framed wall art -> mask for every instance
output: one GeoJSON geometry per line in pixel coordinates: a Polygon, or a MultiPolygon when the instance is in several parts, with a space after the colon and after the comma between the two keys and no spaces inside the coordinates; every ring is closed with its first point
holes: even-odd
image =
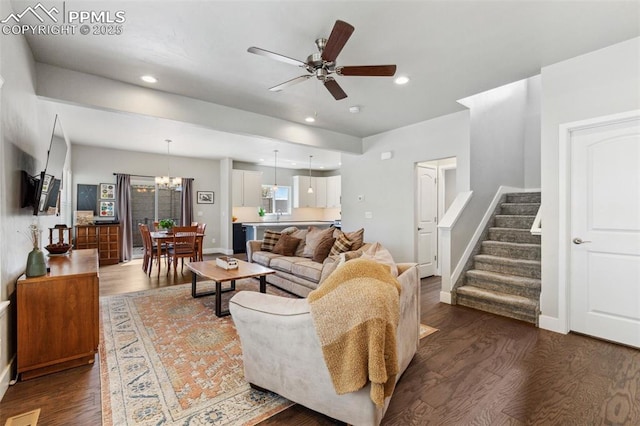
{"type": "Polygon", "coordinates": [[[115,184],[107,183],[102,183],[100,184],[100,188],[99,195],[101,200],[111,200],[115,199],[115,184]]]}
{"type": "Polygon", "coordinates": [[[88,211],[92,211],[95,216],[97,203],[98,191],[98,185],[78,184],[77,187],[77,210],[88,211]]]}
{"type": "Polygon", "coordinates": [[[197,191],[197,204],[214,204],[214,192],[212,191],[197,191]]]}
{"type": "Polygon", "coordinates": [[[115,202],[113,201],[100,201],[99,206],[99,217],[114,217],[115,215],[115,202]]]}

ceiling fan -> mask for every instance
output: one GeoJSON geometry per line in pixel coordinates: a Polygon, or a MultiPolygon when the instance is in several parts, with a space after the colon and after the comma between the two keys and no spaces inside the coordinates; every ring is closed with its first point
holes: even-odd
{"type": "Polygon", "coordinates": [[[382,76],[389,77],[395,75],[396,65],[336,66],[336,59],[350,37],[354,30],[353,26],[341,20],[337,20],[328,39],[322,38],[317,39],[315,43],[319,51],[308,56],[306,62],[295,59],[256,47],[248,47],[248,52],[264,56],[303,68],[309,73],[302,75],[270,88],[269,91],[280,91],[285,88],[304,81],[314,76],[323,83],[327,89],[336,100],[344,99],[348,96],[330,74],[335,74],[343,76],[382,76]]]}

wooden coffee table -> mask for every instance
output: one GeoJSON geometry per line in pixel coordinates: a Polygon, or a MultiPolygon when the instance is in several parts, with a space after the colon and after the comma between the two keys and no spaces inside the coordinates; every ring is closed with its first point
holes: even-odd
{"type": "Polygon", "coordinates": [[[228,310],[222,311],[222,293],[231,291],[235,291],[235,281],[246,278],[259,277],[260,283],[260,293],[266,293],[266,275],[275,273],[275,271],[257,264],[244,261],[238,259],[238,268],[227,270],[218,266],[215,260],[211,261],[191,262],[186,266],[192,271],[192,297],[196,298],[209,295],[215,295],[215,314],[219,317],[230,315],[228,310]],[[206,292],[197,293],[196,289],[198,276],[215,281],[215,290],[206,292]],[[231,281],[231,287],[222,289],[222,282],[231,281]]]}

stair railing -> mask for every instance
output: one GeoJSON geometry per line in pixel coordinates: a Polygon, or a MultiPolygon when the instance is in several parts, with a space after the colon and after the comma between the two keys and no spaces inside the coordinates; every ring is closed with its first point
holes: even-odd
{"type": "Polygon", "coordinates": [[[538,210],[530,231],[531,235],[540,235],[542,234],[541,223],[541,206],[538,210]]]}

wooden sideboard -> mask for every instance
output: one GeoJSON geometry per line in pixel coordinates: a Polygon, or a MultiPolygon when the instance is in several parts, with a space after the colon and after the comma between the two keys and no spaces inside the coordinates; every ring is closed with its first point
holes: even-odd
{"type": "Polygon", "coordinates": [[[82,249],[97,248],[99,255],[99,265],[110,265],[119,263],[120,249],[120,224],[97,224],[95,225],[76,225],[75,242],[76,249],[82,249]]]}
{"type": "Polygon", "coordinates": [[[18,372],[22,380],[28,379],[82,365],[94,363],[99,341],[99,296],[98,253],[95,249],[74,250],[67,255],[59,256],[49,256],[48,261],[50,272],[40,277],[20,277],[17,283],[17,353],[18,372]]]}

